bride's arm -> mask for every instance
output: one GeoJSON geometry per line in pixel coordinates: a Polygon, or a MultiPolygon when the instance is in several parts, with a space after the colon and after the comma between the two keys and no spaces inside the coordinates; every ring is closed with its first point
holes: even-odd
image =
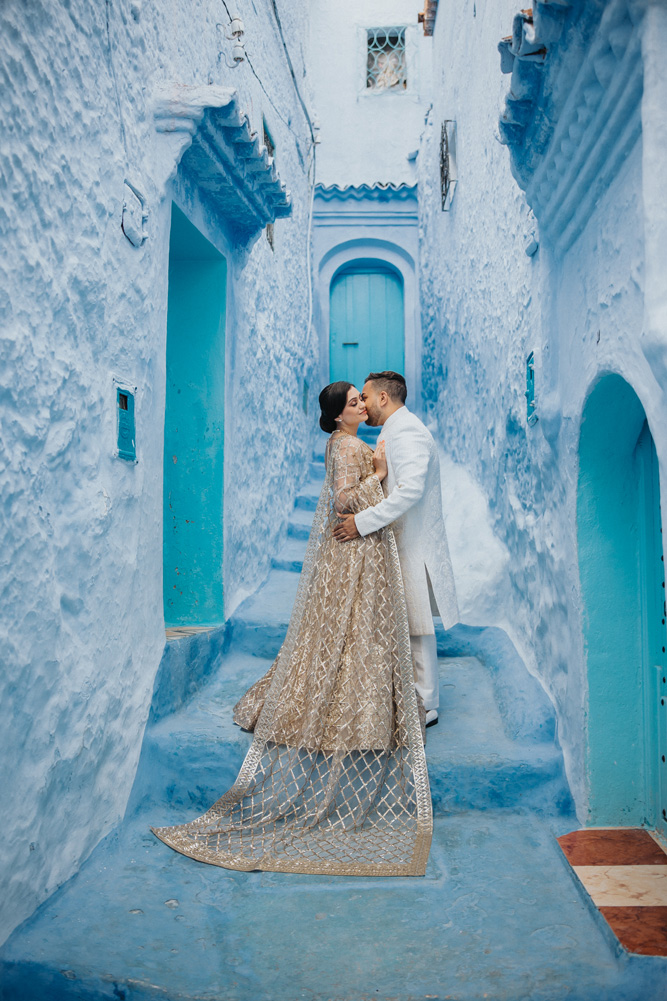
{"type": "Polygon", "coordinates": [[[334,509],[339,516],[356,513],[381,502],[385,498],[377,472],[367,476],[362,457],[363,446],[358,439],[348,436],[336,442],[336,447],[332,450],[334,509]]]}

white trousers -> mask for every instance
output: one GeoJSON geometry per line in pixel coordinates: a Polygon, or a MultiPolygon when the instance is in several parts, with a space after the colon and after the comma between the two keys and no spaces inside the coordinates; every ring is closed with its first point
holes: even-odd
{"type": "Polygon", "coordinates": [[[434,634],[410,636],[411,649],[413,664],[416,690],[423,699],[425,710],[437,709],[439,705],[439,677],[436,638],[434,634]]]}

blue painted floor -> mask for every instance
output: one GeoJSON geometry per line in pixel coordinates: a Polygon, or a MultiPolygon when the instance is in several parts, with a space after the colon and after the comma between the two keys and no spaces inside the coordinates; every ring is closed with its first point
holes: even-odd
{"type": "MultiPolygon", "coordinates": [[[[165,682],[158,683],[162,715],[148,726],[126,821],[98,847],[80,871],[10,938],[2,952],[0,997],[5,1001],[80,999],[243,1001],[415,1001],[420,998],[459,1001],[664,1001],[667,997],[667,961],[628,954],[621,949],[566,863],[554,837],[575,828],[559,750],[546,726],[515,725],[501,707],[500,668],[469,654],[441,659],[441,723],[428,731],[427,755],[435,809],[435,836],[425,878],[375,879],[230,872],[179,856],[153,837],[147,827],[193,818],[233,782],[251,738],[231,723],[231,706],[247,686],[267,669],[284,630],[296,584],[296,568],[305,547],[310,502],[321,467],[316,463],[291,521],[289,537],[264,588],[242,605],[229,628],[216,635],[178,639],[180,658],[209,656],[215,670],[200,670],[202,684],[192,697],[173,691],[174,712],[165,713],[165,682]]],[[[189,683],[172,655],[169,676],[173,685],[189,683]]]]}

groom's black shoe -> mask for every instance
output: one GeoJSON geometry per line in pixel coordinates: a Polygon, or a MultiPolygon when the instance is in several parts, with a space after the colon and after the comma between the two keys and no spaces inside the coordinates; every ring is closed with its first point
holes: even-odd
{"type": "Polygon", "coordinates": [[[426,712],[426,718],[425,727],[428,728],[438,724],[438,710],[433,709],[426,712]]]}

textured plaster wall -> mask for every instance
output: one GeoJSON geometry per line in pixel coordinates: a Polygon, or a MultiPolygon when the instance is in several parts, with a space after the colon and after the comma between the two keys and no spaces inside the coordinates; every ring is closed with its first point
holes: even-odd
{"type": "Polygon", "coordinates": [[[328,0],[313,0],[310,16],[311,85],[316,112],[321,126],[321,144],[318,148],[317,181],[323,184],[356,185],[375,182],[416,183],[416,166],[406,157],[417,149],[430,90],[431,39],[424,37],[422,27],[416,23],[417,7],[409,0],[343,0],[335,4],[328,0]],[[400,92],[368,90],[366,86],[367,49],[367,28],[406,26],[407,90],[400,92]]]}
{"type": "Polygon", "coordinates": [[[579,425],[586,395],[601,371],[617,371],[632,384],[647,411],[659,454],[665,459],[665,423],[659,387],[640,348],[643,309],[644,213],[640,139],[601,198],[582,235],[561,259],[544,242],[532,259],[523,252],[527,240],[540,230],[510,172],[508,152],[497,140],[497,119],[508,86],[500,71],[496,42],[508,33],[518,5],[512,2],[488,5],[460,0],[439,12],[434,39],[434,101],[419,155],[424,400],[447,453],[466,469],[487,499],[491,528],[507,554],[507,587],[497,588],[499,562],[492,558],[488,582],[479,577],[476,597],[467,580],[464,619],[475,622],[485,615],[506,629],[555,704],[573,793],[583,820],[587,805],[585,727],[587,684],[576,544],[576,499],[579,425]],[[456,119],[459,181],[450,213],[440,212],[438,146],[442,119],[456,119]],[[534,350],[539,424],[529,429],[525,413],[525,358],[534,350]]]}
{"type": "MultiPolygon", "coordinates": [[[[270,102],[247,63],[232,71],[219,56],[224,9],[215,0],[187,0],[162,7],[136,0],[110,0],[93,6],[80,0],[56,4],[8,0],[0,12],[3,145],[0,160],[3,194],[0,216],[0,398],[2,410],[0,461],[1,587],[0,758],[3,831],[0,860],[3,888],[0,941],[69,875],[122,814],[133,779],[154,678],[164,645],[162,606],[162,459],[169,219],[172,196],[228,257],[229,273],[225,455],[225,582],[227,611],[263,578],[308,456],[310,429],[302,410],[302,381],[314,365],[314,346],[308,341],[307,218],[309,204],[307,128],[268,1],[244,9],[247,49],[270,102]],[[274,253],[261,233],[255,245],[237,246],[225,220],[215,217],[181,178],[164,188],[170,169],[165,144],[155,136],[150,102],[156,85],[172,82],[236,86],[257,128],[263,112],[275,139],[278,170],[292,192],[294,216],[276,223],[274,253]],[[115,375],[136,387],[137,465],[115,459],[115,375]],[[120,229],[124,178],[147,195],[148,242],[133,249],[120,229]]],[[[307,4],[298,2],[283,15],[297,78],[302,79],[307,4]]]]}

